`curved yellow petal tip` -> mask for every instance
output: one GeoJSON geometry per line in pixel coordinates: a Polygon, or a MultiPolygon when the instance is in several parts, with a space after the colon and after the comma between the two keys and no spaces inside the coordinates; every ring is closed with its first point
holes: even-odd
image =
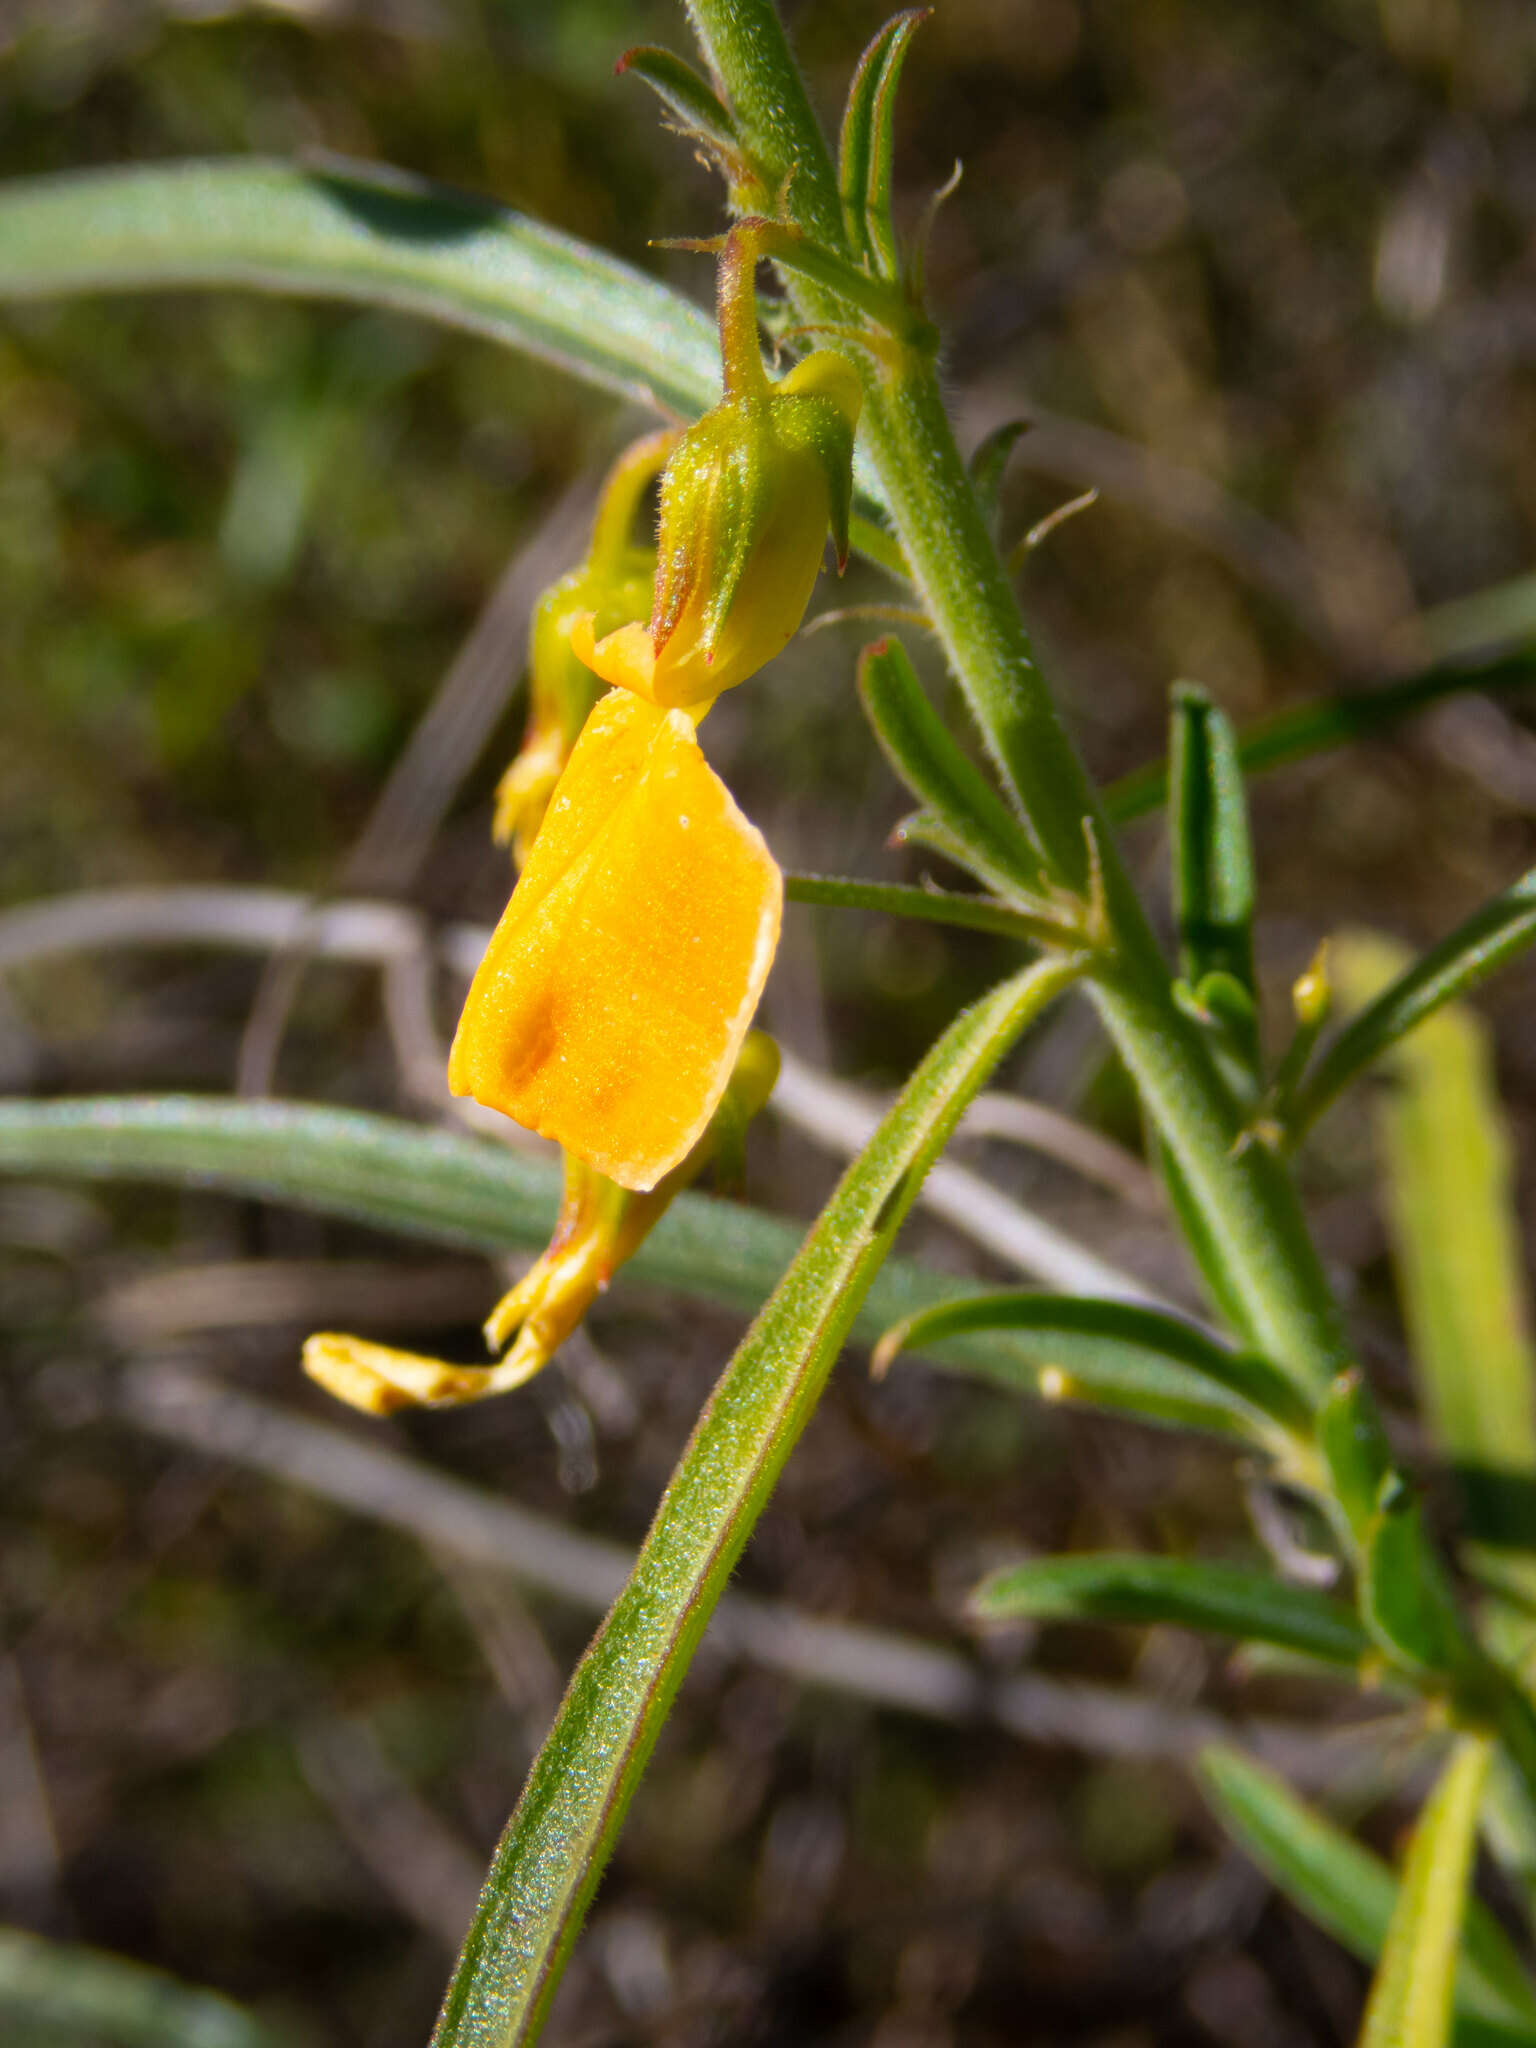
{"type": "Polygon", "coordinates": [[[578,659],[612,687],[623,688],[648,701],[655,702],[657,659],[649,625],[640,619],[632,621],[597,639],[595,612],[582,615],[572,627],[570,645],[578,659]]]}
{"type": "Polygon", "coordinates": [[[616,689],[595,708],[556,792],[527,866],[474,978],[450,1056],[449,1085],[557,1142],[624,1188],[647,1191],[682,1161],[703,1132],[728,1085],[778,943],[783,879],[765,844],[703,757],[690,718],[616,689]]]}
{"type": "Polygon", "coordinates": [[[478,1397],[486,1376],[483,1369],[455,1366],[441,1360],[388,1347],[342,1333],[328,1332],[311,1335],[302,1348],[302,1365],[306,1374],[335,1398],[366,1413],[383,1417],[410,1407],[453,1403],[478,1397]]]}

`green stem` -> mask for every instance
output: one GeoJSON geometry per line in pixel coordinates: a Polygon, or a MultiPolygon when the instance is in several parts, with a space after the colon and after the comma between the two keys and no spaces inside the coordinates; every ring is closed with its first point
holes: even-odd
{"type": "MultiPolygon", "coordinates": [[[[1113,944],[1113,962],[1092,984],[1100,1014],[1133,1075],[1229,1269],[1230,1292],[1250,1341],[1260,1346],[1315,1400],[1349,1361],[1342,1325],[1286,1170],[1260,1146],[1238,1147],[1240,1120],[1195,1026],[1175,1007],[1168,973],[1093,790],[1034,658],[1028,633],[955,442],[932,365],[916,351],[904,350],[893,366],[868,363],[863,433],[887,493],[894,525],[920,593],[989,750],[1053,870],[1083,890],[1097,851],[1113,944]]],[[[832,167],[771,0],[687,0],[700,40],[725,88],[749,150],[765,166],[797,165],[788,204],[799,225],[834,247],[843,247],[832,167]]],[[[835,324],[840,308],[826,290],[792,274],[788,286],[805,321],[835,324]]]]}
{"type": "Polygon", "coordinates": [[[772,0],[685,0],[696,36],[733,112],[741,142],[765,185],[776,194],[789,180],[789,209],[801,226],[831,250],[843,251],[847,246],[834,167],[772,0]]]}

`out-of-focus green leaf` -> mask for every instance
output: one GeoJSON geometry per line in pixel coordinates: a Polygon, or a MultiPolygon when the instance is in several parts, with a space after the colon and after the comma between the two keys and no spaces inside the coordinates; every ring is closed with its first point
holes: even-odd
{"type": "Polygon", "coordinates": [[[504,207],[392,171],[339,158],[299,164],[243,158],[75,173],[0,186],[0,299],[200,285],[244,288],[387,305],[490,337],[559,364],[585,379],[690,418],[719,397],[718,352],[713,324],[701,310],[627,264],[504,207]]]}
{"type": "Polygon", "coordinates": [[[1378,1513],[1383,1485],[1392,1470],[1390,1452],[1378,1410],[1357,1367],[1337,1378],[1316,1417],[1316,1438],[1336,1495],[1356,1536],[1364,1542],[1378,1513]]]}
{"type": "MultiPolygon", "coordinates": [[[[249,1102],[216,1097],[105,1097],[43,1102],[0,1100],[0,1175],[170,1182],[275,1200],[426,1240],[492,1252],[541,1247],[549,1237],[560,1199],[560,1169],[554,1160],[469,1136],[375,1115],[288,1102],[249,1102]]],[[[743,1313],[755,1312],[788,1267],[803,1237],[803,1226],[726,1201],[685,1192],[624,1269],[624,1280],[672,1289],[743,1313]]],[[[852,1327],[855,1339],[871,1346],[890,1325],[922,1308],[979,1294],[975,1284],[892,1259],[880,1270],[852,1327]]],[[[1031,1354],[1018,1354],[1007,1332],[940,1344],[932,1356],[943,1367],[1020,1386],[1029,1376],[1031,1354]]]]}
{"type": "Polygon", "coordinates": [[[910,39],[931,9],[907,9],[893,17],[877,33],[862,56],[852,82],[841,129],[838,177],[845,229],[853,253],[887,279],[895,280],[901,272],[891,205],[895,96],[910,39]]]}
{"type": "Polygon", "coordinates": [[[1461,1932],[1467,1905],[1479,1809],[1488,1766],[1489,1745],[1485,1739],[1459,1739],[1416,1825],[1360,2035],[1360,2048],[1443,2048],[1450,2034],[1461,1932]]]}
{"type": "MultiPolygon", "coordinates": [[[[1390,728],[1436,702],[1452,696],[1476,692],[1495,695],[1536,688],[1536,646],[1528,646],[1480,660],[1447,662],[1398,683],[1357,694],[1311,701],[1256,724],[1238,736],[1238,754],[1243,769],[1249,775],[1330,750],[1390,728]]],[[[1155,761],[1106,787],[1103,800],[1111,820],[1122,824],[1157,808],[1166,798],[1169,764],[1155,761]]]]}
{"type": "Polygon", "coordinates": [[[858,685],[865,712],[895,772],[937,819],[946,835],[945,846],[987,885],[1010,897],[1037,890],[1044,880],[1040,857],[1024,826],[960,747],[933,709],[901,643],[890,638],[867,647],[860,659],[858,685]]]}
{"type": "Polygon", "coordinates": [[[18,1929],[0,1927],[0,2011],[11,2025],[37,2028],[60,2047],[111,2042],[115,2048],[280,2048],[285,2038],[221,1995],[186,1984],[160,1971],[82,1945],[53,1942],[18,1929]]]}
{"type": "Polygon", "coordinates": [[[1209,1562],[1126,1553],[1095,1553],[1036,1559],[995,1572],[977,1587],[968,1604],[978,1619],[1061,1618],[1135,1624],[1170,1623],[1276,1646],[1329,1662],[1353,1664],[1369,1649],[1369,1641],[1348,1608],[1314,1589],[1286,1584],[1269,1572],[1209,1562]]]}
{"type": "Polygon", "coordinates": [[[1293,1386],[1266,1360],[1226,1349],[1206,1333],[1169,1315],[1130,1303],[1010,1290],[973,1297],[916,1313],[886,1332],[875,1352],[875,1370],[884,1371],[898,1351],[982,1332],[1007,1333],[1011,1344],[986,1370],[989,1378],[1055,1399],[1078,1400],[1142,1412],[1151,1420],[1210,1428],[1213,1410],[1228,1430],[1238,1425],[1259,1438],[1273,1438],[1275,1421],[1283,1428],[1305,1426],[1308,1412],[1293,1386]]]}
{"type": "MultiPolygon", "coordinates": [[[[1472,1010],[1452,1003],[1393,1044],[1386,1058],[1391,1083],[1373,1101],[1394,1262],[1423,1404],[1436,1444],[1462,1481],[1468,1529],[1483,1542],[1513,1550],[1536,1549],[1536,1359],[1527,1316],[1509,1144],[1494,1085],[1489,1034],[1472,1010]]],[[[1345,1001],[1369,1017],[1404,988],[1404,954],[1393,942],[1358,934],[1335,944],[1335,979],[1345,1001]]],[[[1535,873],[1520,884],[1529,930],[1536,933],[1535,873]]]]}
{"type": "Polygon", "coordinates": [[[960,1015],[921,1064],[862,1155],[853,1163],[716,1388],[663,1498],[631,1578],[577,1671],[498,1849],[434,2038],[435,2048],[503,2048],[535,2037],[639,1776],[721,1590],[817,1400],[842,1342],[928,1170],[970,1101],[1025,1025],[1080,972],[1080,962],[1051,961],[1033,964],[960,1015]]]}
{"type": "Polygon", "coordinates": [[[1419,1500],[1405,1485],[1389,1483],[1389,1495],[1368,1525],[1359,1569],[1361,1615],[1374,1638],[1391,1655],[1414,1668],[1438,1673],[1465,1667],[1473,1654],[1456,1596],[1429,1541],[1419,1500]]]}
{"type": "MultiPolygon", "coordinates": [[[[1212,1747],[1200,1757],[1199,1776],[1211,1804],[1230,1833],[1278,1889],[1364,1961],[1374,1964],[1385,1942],[1399,1894],[1398,1880],[1387,1864],[1293,1794],[1281,1779],[1239,1752],[1212,1747]]],[[[1462,1930],[1462,1962],[1456,1978],[1455,1997],[1458,2012],[1520,2031],[1527,2040],[1536,2040],[1536,1997],[1516,1955],[1498,1923],[1474,1899],[1462,1930]]]]}
{"type": "MultiPolygon", "coordinates": [[[[1415,962],[1390,942],[1367,934],[1345,934],[1332,945],[1333,978],[1341,994],[1359,1010],[1294,1092],[1288,1116],[1289,1129],[1299,1137],[1351,1081],[1447,1004],[1469,993],[1536,940],[1536,872],[1534,868],[1483,907],[1415,962]]],[[[1434,1039],[1424,1059],[1434,1059],[1434,1039]]]]}

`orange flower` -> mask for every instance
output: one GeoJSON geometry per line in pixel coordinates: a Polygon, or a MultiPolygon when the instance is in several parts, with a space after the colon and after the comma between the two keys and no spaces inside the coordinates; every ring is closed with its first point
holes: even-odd
{"type": "Polygon", "coordinates": [[[725,398],[677,441],[662,478],[659,545],[651,615],[596,637],[604,622],[595,609],[573,621],[570,646],[616,688],[594,708],[557,787],[516,889],[474,978],[449,1060],[449,1087],[556,1141],[605,1177],[633,1190],[648,1189],[681,1162],[706,1128],[731,1075],[778,940],[783,880],[765,844],[705,761],[693,730],[715,697],[772,658],[797,628],[820,567],[828,526],[845,555],[859,377],[841,356],[818,351],[777,384],[768,382],[757,345],[754,275],[762,224],[735,229],[722,248],[718,287],[725,398]]]}
{"type": "Polygon", "coordinates": [[[765,843],[703,757],[695,729],[716,696],[774,657],[798,627],[832,529],[840,565],[846,554],[858,376],[840,356],[821,351],[770,385],[758,351],[753,281],[761,224],[735,229],[722,248],[719,292],[725,399],[679,439],[665,468],[650,621],[623,614],[644,602],[628,533],[639,491],[655,468],[655,443],[634,450],[611,479],[588,562],[546,594],[533,634],[533,714],[525,747],[499,790],[498,833],[516,835],[523,872],[472,981],[449,1058],[449,1087],[560,1143],[566,1158],[565,1201],[551,1246],[485,1326],[491,1348],[513,1347],[491,1368],[458,1367],[329,1332],[308,1340],[305,1369],[342,1399],[379,1414],[408,1403],[469,1400],[523,1383],[571,1331],[617,1264],[630,1255],[679,1190],[768,1097],[778,1056],[743,1048],[778,940],[784,880],[765,843]],[[614,687],[593,706],[572,749],[573,711],[587,691],[569,651],[614,687]]]}

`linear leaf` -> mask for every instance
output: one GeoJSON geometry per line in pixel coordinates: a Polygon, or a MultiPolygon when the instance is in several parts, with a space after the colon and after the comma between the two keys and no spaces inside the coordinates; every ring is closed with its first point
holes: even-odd
{"type": "Polygon", "coordinates": [[[1231,976],[1252,996],[1254,985],[1252,931],[1254,884],[1245,791],[1231,722],[1203,689],[1181,682],[1173,690],[1171,728],[1170,834],[1173,858],[1173,896],[1180,941],[1182,974],[1194,985],[1213,972],[1231,976]]]}
{"type": "Polygon", "coordinates": [[[1184,1005],[1210,1034],[1213,1051],[1239,1100],[1250,1100],[1256,1089],[1260,1060],[1252,936],[1255,896],[1245,790],[1231,723],[1205,692],[1193,684],[1179,683],[1172,693],[1170,811],[1173,899],[1178,934],[1184,1005]]]}
{"type": "MultiPolygon", "coordinates": [[[[1529,1327],[1508,1133],[1498,1105],[1489,1031],[1471,1009],[1452,1002],[1391,1046],[1386,1058],[1393,1087],[1378,1092],[1372,1103],[1396,1273],[1423,1402],[1438,1449],[1459,1474],[1470,1532],[1485,1542],[1509,1548],[1536,1549],[1529,1502],[1536,1471],[1536,1352],[1529,1327]]],[[[1357,934],[1334,945],[1334,979],[1352,1008],[1404,987],[1403,951],[1391,942],[1357,934]]],[[[1519,885],[1536,931],[1535,873],[1519,885]]]]}
{"type": "MultiPolygon", "coordinates": [[[[1385,1861],[1359,1844],[1320,1812],[1298,1799],[1278,1777],[1238,1751],[1211,1747],[1200,1758],[1199,1775],[1205,1793],[1228,1831],[1277,1888],[1362,1960],[1374,1964],[1385,1941],[1399,1893],[1398,1879],[1385,1861]]],[[[1521,2030],[1536,2040],[1536,1998],[1511,1944],[1494,1918],[1473,1900],[1462,1933],[1462,1963],[1454,1989],[1457,2008],[1468,2015],[1521,2030]]]]}
{"type": "Polygon", "coordinates": [[[930,1166],[970,1100],[1027,1022],[1081,971],[1075,962],[1035,963],[960,1015],[923,1061],[862,1155],[854,1162],[718,1384],[661,1502],[636,1568],[577,1672],[500,1844],[434,2039],[437,2048],[498,2048],[534,2037],[655,1737],[721,1590],[819,1394],[876,1271],[930,1166]]]}
{"type": "Polygon", "coordinates": [[[1536,940],[1536,869],[1531,870],[1477,911],[1420,958],[1404,968],[1383,987],[1381,943],[1349,936],[1336,941],[1331,950],[1333,972],[1342,989],[1345,975],[1352,972],[1358,993],[1369,979],[1379,989],[1327,1049],[1293,1095],[1287,1121],[1294,1135],[1302,1135],[1351,1081],[1446,1004],[1468,994],[1536,940]],[[1373,942],[1377,947],[1374,968],[1363,948],[1373,942]],[[1349,963],[1350,946],[1361,964],[1352,970],[1349,963]]]}
{"type": "Polygon", "coordinates": [[[858,685],[865,712],[895,772],[941,823],[962,860],[984,883],[1010,895],[1039,888],[1043,879],[1042,861],[1024,826],[960,747],[933,709],[901,643],[891,638],[866,647],[860,659],[858,685]]]}
{"type": "Polygon", "coordinates": [[[235,2004],[216,1993],[187,1984],[157,1969],[77,1944],[54,1942],[16,1928],[0,1928],[0,2010],[14,2024],[38,2026],[50,2042],[111,2042],[121,2048],[278,2048],[282,2037],[235,2004]]]}
{"type": "Polygon", "coordinates": [[[1472,1870],[1478,1816],[1491,1750],[1487,1741],[1464,1738],[1458,1741],[1416,1825],[1361,2031],[1359,2048],[1442,2048],[1450,2033],[1459,1946],[1472,1870]]]}
{"type": "MultiPolygon", "coordinates": [[[[985,931],[1017,939],[1035,939],[1042,935],[1038,921],[988,898],[941,889],[866,881],[850,877],[789,874],[784,878],[788,900],[823,906],[863,909],[985,931]]],[[[1050,935],[1059,939],[1059,930],[1050,935]]]]}
{"type": "Polygon", "coordinates": [[[990,528],[996,530],[999,500],[1004,477],[1013,448],[1031,425],[1026,418],[1007,420],[987,434],[971,455],[968,466],[971,481],[990,528]]]}
{"type": "Polygon", "coordinates": [[[1235,1422],[1261,1437],[1274,1419],[1284,1426],[1304,1426],[1308,1412],[1292,1385],[1266,1360],[1228,1350],[1195,1326],[1137,1304],[1007,1289],[918,1311],[885,1333],[875,1353],[876,1370],[882,1372],[900,1349],[941,1343],[966,1334],[1006,1332],[1012,1343],[987,1368],[989,1378],[1056,1398],[1081,1400],[1145,1411],[1151,1420],[1175,1421],[1219,1410],[1229,1430],[1235,1422]]]}
{"type": "MultiPolygon", "coordinates": [[[[495,1253],[544,1245],[561,1198],[557,1162],[470,1136],[360,1112],[289,1102],[251,1102],[215,1097],[108,1097],[43,1102],[0,1101],[0,1176],[169,1182],[265,1198],[417,1238],[495,1253]]],[[[731,1310],[753,1314],[783,1275],[801,1242],[803,1226],[729,1202],[685,1192],[624,1270],[623,1279],[671,1289],[731,1310]]],[[[976,1295],[977,1285],[894,1259],[883,1266],[854,1325],[854,1339],[870,1346],[890,1324],[936,1302],[976,1295]]],[[[1030,1368],[1006,1332],[940,1344],[932,1359],[949,1369],[1020,1385],[1030,1368]]]]}
{"type": "Polygon", "coordinates": [[[1270,1572],[1202,1561],[1147,1556],[1135,1553],[1095,1553],[1043,1558],[1000,1570],[984,1580],[970,1597],[971,1612],[982,1620],[1023,1617],[1062,1618],[1134,1624],[1170,1623],[1278,1646],[1329,1662],[1354,1664],[1370,1647],[1351,1610],[1313,1589],[1285,1584],[1270,1572]]]}
{"type": "Polygon", "coordinates": [[[1368,1526],[1360,1563],[1359,1595],[1361,1615],[1374,1638],[1389,1654],[1412,1667],[1435,1673],[1467,1667],[1472,1652],[1460,1606],[1426,1530],[1421,1501],[1405,1486],[1398,1483],[1395,1493],[1379,1510],[1368,1526]]]}
{"type": "MultiPolygon", "coordinates": [[[[1390,728],[1444,698],[1475,692],[1494,695],[1536,687],[1536,646],[1526,646],[1478,661],[1457,660],[1440,664],[1401,682],[1354,695],[1314,700],[1260,721],[1239,735],[1239,759],[1249,775],[1325,752],[1390,728]]],[[[1168,788],[1168,763],[1152,762],[1109,785],[1102,794],[1106,812],[1114,822],[1124,823],[1160,807],[1168,788]]]]}
{"type": "Polygon", "coordinates": [[[733,118],[706,80],[685,60],[665,48],[641,45],[626,51],[615,68],[619,74],[633,73],[649,85],[686,130],[704,138],[720,156],[728,160],[741,157],[741,141],[733,118]]]}
{"type": "Polygon", "coordinates": [[[299,164],[259,159],[201,161],[20,180],[0,186],[0,299],[187,286],[230,286],[387,305],[493,338],[561,365],[587,380],[690,418],[714,403],[720,386],[713,324],[701,310],[623,262],[504,207],[400,173],[338,158],[299,164]]]}
{"type": "Polygon", "coordinates": [[[900,268],[891,204],[895,95],[909,42],[931,9],[908,9],[890,19],[877,33],[862,56],[851,85],[840,136],[838,175],[845,229],[853,251],[888,279],[897,279],[900,268]]]}
{"type": "Polygon", "coordinates": [[[1316,1416],[1317,1443],[1327,1468],[1332,1488],[1356,1537],[1366,1542],[1379,1509],[1382,1489],[1392,1470],[1390,1449],[1378,1411],[1358,1367],[1337,1377],[1316,1416]]]}

